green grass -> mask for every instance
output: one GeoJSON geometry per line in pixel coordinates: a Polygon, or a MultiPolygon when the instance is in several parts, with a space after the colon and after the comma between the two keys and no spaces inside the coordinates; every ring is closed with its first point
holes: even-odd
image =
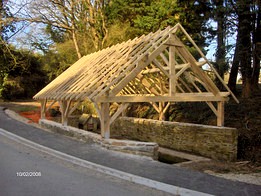
{"type": "Polygon", "coordinates": [[[15,110],[17,112],[26,112],[30,111],[39,110],[39,108],[35,106],[21,106],[19,107],[15,107],[14,111],[15,110]]]}

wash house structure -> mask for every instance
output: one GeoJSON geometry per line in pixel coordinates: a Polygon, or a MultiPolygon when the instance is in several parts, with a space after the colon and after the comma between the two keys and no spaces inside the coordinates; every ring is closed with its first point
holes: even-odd
{"type": "Polygon", "coordinates": [[[225,83],[189,35],[181,25],[177,25],[127,41],[85,56],[80,59],[34,96],[34,99],[41,101],[41,118],[45,118],[46,111],[57,101],[60,106],[61,116],[63,125],[67,125],[68,118],[73,112],[80,105],[82,101],[89,100],[94,104],[101,122],[101,136],[106,139],[110,137],[110,124],[120,115],[125,111],[129,103],[140,102],[147,102],[151,104],[159,114],[159,118],[163,119],[164,114],[169,106],[177,102],[206,102],[217,118],[217,126],[224,126],[224,104],[228,99],[230,95],[238,102],[237,98],[233,94],[225,83]],[[213,81],[213,77],[219,79],[223,85],[223,92],[218,88],[213,81]],[[190,53],[184,43],[189,43],[193,48],[198,60],[190,53]],[[118,103],[118,110],[111,115],[110,107],[111,103],[118,103]],[[47,102],[52,103],[47,108],[47,102]]]}

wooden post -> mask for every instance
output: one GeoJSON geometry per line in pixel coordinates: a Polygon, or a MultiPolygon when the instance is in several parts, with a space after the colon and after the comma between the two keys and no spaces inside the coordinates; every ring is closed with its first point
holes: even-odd
{"type": "Polygon", "coordinates": [[[110,137],[110,110],[109,106],[110,108],[110,103],[101,103],[101,120],[100,118],[101,122],[101,134],[102,138],[107,139],[111,138],[110,137]]]}
{"type": "Polygon", "coordinates": [[[45,100],[41,100],[41,119],[46,119],[46,107],[47,99],[43,99],[45,100]]]}
{"type": "Polygon", "coordinates": [[[217,126],[224,126],[224,102],[222,101],[218,102],[217,103],[217,126]]]}
{"type": "Polygon", "coordinates": [[[62,125],[67,126],[68,124],[68,115],[66,114],[66,110],[68,110],[67,107],[68,109],[68,104],[67,106],[68,102],[65,100],[60,101],[59,104],[61,109],[61,113],[62,117],[61,115],[62,120],[61,118],[62,124],[62,125]]]}
{"type": "Polygon", "coordinates": [[[164,110],[165,104],[165,102],[159,102],[159,120],[165,120],[164,110]]]}

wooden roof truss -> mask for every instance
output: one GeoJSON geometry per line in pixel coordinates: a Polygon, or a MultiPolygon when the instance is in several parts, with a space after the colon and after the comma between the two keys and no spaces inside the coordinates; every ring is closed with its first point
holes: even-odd
{"type": "Polygon", "coordinates": [[[74,111],[81,102],[87,99],[93,102],[99,115],[101,122],[102,136],[109,139],[109,129],[110,125],[127,107],[128,103],[137,102],[150,102],[162,119],[167,109],[171,103],[178,102],[206,102],[217,117],[217,126],[224,126],[224,102],[228,100],[229,94],[238,102],[237,98],[233,94],[218,74],[211,63],[207,59],[189,35],[179,23],[173,27],[169,27],[165,29],[127,41],[88,55],[83,57],[70,67],[33,97],[41,101],[42,105],[42,115],[43,119],[47,109],[46,104],[48,100],[59,101],[61,108],[63,124],[66,124],[68,116],[74,111]],[[185,40],[190,43],[201,58],[197,61],[181,40],[185,40]],[[119,104],[118,110],[114,114],[110,114],[110,104],[115,102],[119,104]],[[211,77],[215,77],[219,79],[223,85],[224,92],[216,86],[211,77]]]}

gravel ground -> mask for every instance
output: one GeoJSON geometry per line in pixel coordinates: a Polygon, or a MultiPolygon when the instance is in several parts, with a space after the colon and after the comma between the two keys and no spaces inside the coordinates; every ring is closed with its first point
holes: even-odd
{"type": "Polygon", "coordinates": [[[204,172],[207,173],[211,175],[213,175],[227,179],[231,180],[236,181],[244,182],[252,184],[261,185],[261,173],[255,173],[243,174],[229,173],[225,174],[217,173],[208,170],[204,172]]]}

